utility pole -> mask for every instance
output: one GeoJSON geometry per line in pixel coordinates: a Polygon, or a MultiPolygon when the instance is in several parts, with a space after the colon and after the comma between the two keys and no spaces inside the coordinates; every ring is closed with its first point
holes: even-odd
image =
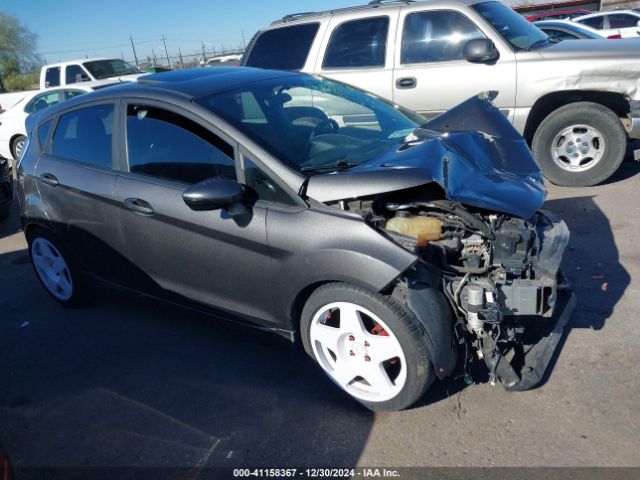
{"type": "Polygon", "coordinates": [[[165,38],[163,33],[162,38],[162,39],[164,46],[165,53],[167,61],[167,66],[170,67],[170,62],[166,45],[166,43],[165,38]]]}
{"type": "Polygon", "coordinates": [[[139,64],[135,48],[134,44],[131,33],[130,35],[130,39],[133,52],[136,65],[137,68],[139,68],[139,64]]]}
{"type": "Polygon", "coordinates": [[[245,39],[244,30],[241,30],[242,40],[243,51],[244,50],[246,50],[246,43],[245,39]]]}
{"type": "Polygon", "coordinates": [[[201,43],[202,51],[202,56],[203,64],[206,63],[206,58],[205,43],[203,42],[201,43]]]}
{"type": "Polygon", "coordinates": [[[184,68],[184,64],[182,55],[181,50],[179,47],[179,57],[181,68],[184,68]]]}
{"type": "Polygon", "coordinates": [[[153,49],[152,50],[152,54],[154,67],[158,66],[157,65],[157,58],[155,53],[153,49]]]}

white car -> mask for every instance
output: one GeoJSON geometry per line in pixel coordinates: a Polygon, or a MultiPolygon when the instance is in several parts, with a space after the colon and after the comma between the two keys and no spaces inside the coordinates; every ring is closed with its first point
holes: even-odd
{"type": "Polygon", "coordinates": [[[18,159],[23,148],[26,137],[25,121],[29,114],[42,110],[60,102],[78,95],[93,91],[96,87],[92,87],[84,85],[75,85],[69,88],[41,90],[26,92],[25,96],[10,108],[0,114],[0,155],[10,159],[18,159]]]}
{"type": "Polygon", "coordinates": [[[632,10],[616,10],[612,11],[598,12],[572,19],[571,21],[596,29],[606,38],[631,38],[640,36],[640,12],[632,10]]]}

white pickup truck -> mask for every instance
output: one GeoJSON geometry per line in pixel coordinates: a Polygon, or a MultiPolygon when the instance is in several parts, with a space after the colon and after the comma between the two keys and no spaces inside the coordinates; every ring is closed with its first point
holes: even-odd
{"type": "Polygon", "coordinates": [[[40,79],[40,89],[63,86],[83,82],[94,82],[92,85],[102,82],[109,84],[114,82],[114,80],[127,81],[132,81],[144,74],[135,67],[120,59],[92,58],[57,63],[43,66],[41,70],[40,79]]]}

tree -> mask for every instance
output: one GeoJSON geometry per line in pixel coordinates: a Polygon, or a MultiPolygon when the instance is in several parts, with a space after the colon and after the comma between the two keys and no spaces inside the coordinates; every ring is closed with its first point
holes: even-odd
{"type": "Polygon", "coordinates": [[[37,35],[21,24],[17,18],[0,11],[0,91],[4,91],[3,79],[12,76],[18,75],[32,71],[41,64],[41,60],[36,51],[37,35]]]}

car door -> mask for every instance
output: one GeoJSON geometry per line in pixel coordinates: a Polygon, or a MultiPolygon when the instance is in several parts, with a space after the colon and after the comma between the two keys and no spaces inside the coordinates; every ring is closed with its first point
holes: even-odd
{"type": "Polygon", "coordinates": [[[126,170],[116,179],[115,200],[119,208],[119,219],[127,247],[127,258],[143,274],[129,280],[136,289],[181,302],[191,301],[258,319],[268,317],[272,309],[270,294],[268,249],[266,243],[265,208],[257,203],[250,210],[250,214],[240,219],[230,214],[227,210],[193,211],[183,201],[182,194],[191,185],[210,178],[238,179],[236,162],[237,146],[229,137],[213,129],[209,124],[186,110],[153,101],[138,102],[130,100],[123,111],[122,125],[126,132],[126,170]]]}
{"type": "Polygon", "coordinates": [[[393,9],[380,14],[372,15],[370,9],[352,16],[346,21],[332,16],[320,49],[321,54],[317,57],[314,72],[323,76],[343,82],[374,93],[391,101],[393,97],[392,83],[393,79],[393,34],[395,30],[399,11],[393,9]]]}
{"type": "Polygon", "coordinates": [[[61,238],[87,271],[106,280],[119,282],[127,275],[123,265],[123,248],[117,222],[117,209],[113,202],[113,192],[117,171],[114,167],[113,131],[116,105],[111,102],[99,102],[64,112],[57,117],[55,129],[38,162],[35,171],[38,187],[50,226],[61,238]]]}
{"type": "Polygon", "coordinates": [[[432,118],[482,91],[495,90],[500,92],[494,103],[512,120],[515,106],[516,78],[516,55],[504,44],[495,42],[501,57],[493,63],[471,63],[464,59],[462,53],[464,44],[471,39],[491,37],[487,33],[488,27],[481,26],[465,12],[453,9],[408,7],[401,10],[395,43],[396,47],[393,87],[393,101],[418,112],[428,119],[432,118]]]}

